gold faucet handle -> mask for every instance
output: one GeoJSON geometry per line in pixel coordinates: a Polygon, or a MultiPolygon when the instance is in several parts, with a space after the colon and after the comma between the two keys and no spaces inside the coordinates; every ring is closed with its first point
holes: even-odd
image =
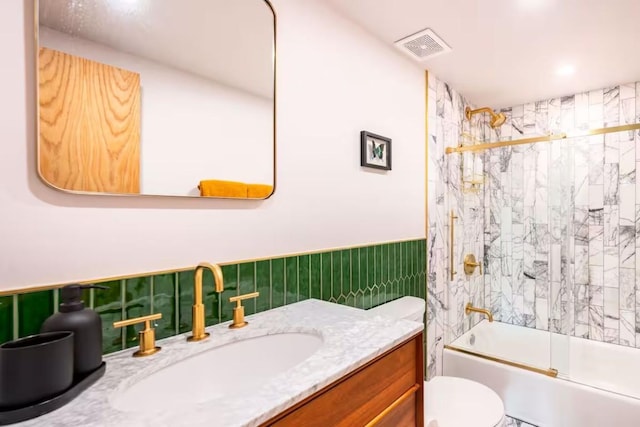
{"type": "Polygon", "coordinates": [[[229,298],[229,302],[236,302],[237,304],[233,311],[233,321],[229,328],[235,329],[244,327],[249,324],[244,319],[244,307],[241,302],[247,299],[255,298],[259,296],[259,292],[250,293],[229,298]]]}
{"type": "Polygon", "coordinates": [[[113,328],[121,328],[145,322],[144,323],[144,329],[138,332],[140,346],[139,350],[132,354],[135,357],[139,357],[148,356],[160,351],[161,348],[155,345],[155,331],[151,326],[150,322],[154,320],[162,319],[162,313],[157,313],[155,314],[149,315],[136,318],[119,321],[113,323],[113,328]]]}

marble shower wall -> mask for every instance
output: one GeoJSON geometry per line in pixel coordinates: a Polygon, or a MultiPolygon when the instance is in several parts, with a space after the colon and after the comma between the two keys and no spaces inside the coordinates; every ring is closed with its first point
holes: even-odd
{"type": "MultiPolygon", "coordinates": [[[[481,306],[484,301],[484,290],[483,277],[477,273],[470,277],[465,276],[462,267],[464,255],[473,252],[480,261],[484,256],[483,228],[484,224],[484,189],[477,193],[464,192],[461,183],[461,155],[445,155],[445,147],[458,146],[462,132],[471,132],[471,123],[464,118],[464,109],[468,104],[463,96],[430,73],[428,84],[428,208],[429,224],[427,247],[428,254],[427,341],[427,378],[442,374],[442,358],[444,344],[450,342],[470,328],[472,323],[481,320],[476,316],[464,317],[464,306],[468,301],[481,306]],[[450,281],[449,258],[449,215],[452,210],[458,218],[455,222],[454,255],[456,276],[450,281]]],[[[473,129],[485,129],[474,124],[473,129]]]]}
{"type": "MultiPolygon", "coordinates": [[[[490,306],[499,321],[611,343],[640,347],[640,291],[636,282],[640,275],[640,262],[636,248],[640,246],[640,180],[636,180],[636,170],[640,162],[640,132],[620,132],[598,136],[577,137],[559,141],[493,149],[484,153],[484,168],[487,181],[484,197],[484,249],[485,257],[484,304],[490,306]]],[[[559,132],[571,132],[640,122],[640,83],[633,83],[503,109],[508,121],[496,131],[483,126],[485,141],[498,141],[559,132]]]]}

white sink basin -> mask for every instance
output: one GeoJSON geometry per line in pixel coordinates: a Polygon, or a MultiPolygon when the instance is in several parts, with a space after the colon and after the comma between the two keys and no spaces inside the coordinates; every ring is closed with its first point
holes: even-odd
{"type": "Polygon", "coordinates": [[[244,393],[261,385],[267,380],[295,366],[315,353],[322,346],[322,338],[316,335],[300,333],[282,333],[243,340],[212,349],[183,360],[160,370],[142,379],[127,389],[112,397],[112,405],[119,410],[129,412],[157,412],[179,408],[202,402],[209,402],[221,397],[244,393]]]}

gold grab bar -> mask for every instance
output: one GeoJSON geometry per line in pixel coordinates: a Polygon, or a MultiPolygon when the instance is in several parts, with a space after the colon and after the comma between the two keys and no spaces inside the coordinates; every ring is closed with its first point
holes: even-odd
{"type": "Polygon", "coordinates": [[[453,210],[451,210],[450,215],[450,280],[453,281],[456,273],[454,269],[454,220],[459,218],[455,215],[453,210]]]}
{"type": "Polygon", "coordinates": [[[489,322],[493,322],[493,316],[490,310],[474,307],[470,301],[465,307],[465,314],[469,316],[472,312],[482,314],[486,316],[489,322]]]}
{"type": "Polygon", "coordinates": [[[558,370],[551,368],[545,369],[539,368],[524,364],[510,361],[503,359],[497,357],[489,356],[453,346],[451,345],[445,345],[444,348],[453,351],[476,357],[498,363],[517,368],[523,369],[528,371],[545,375],[551,377],[556,378],[558,375],[558,370]]]}

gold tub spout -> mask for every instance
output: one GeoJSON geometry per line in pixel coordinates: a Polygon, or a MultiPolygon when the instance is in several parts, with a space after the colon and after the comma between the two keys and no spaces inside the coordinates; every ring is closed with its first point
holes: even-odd
{"type": "Polygon", "coordinates": [[[210,270],[213,274],[215,285],[215,291],[219,293],[223,292],[224,288],[223,274],[221,269],[217,264],[213,264],[202,262],[196,268],[194,274],[194,303],[192,307],[192,334],[188,339],[188,341],[199,341],[207,338],[209,334],[205,332],[205,308],[203,302],[202,290],[203,286],[203,271],[205,268],[210,270]]]}
{"type": "Polygon", "coordinates": [[[469,316],[472,312],[474,313],[478,313],[482,314],[486,316],[489,322],[493,322],[493,316],[490,310],[474,307],[470,301],[465,307],[465,314],[469,316]]]}

